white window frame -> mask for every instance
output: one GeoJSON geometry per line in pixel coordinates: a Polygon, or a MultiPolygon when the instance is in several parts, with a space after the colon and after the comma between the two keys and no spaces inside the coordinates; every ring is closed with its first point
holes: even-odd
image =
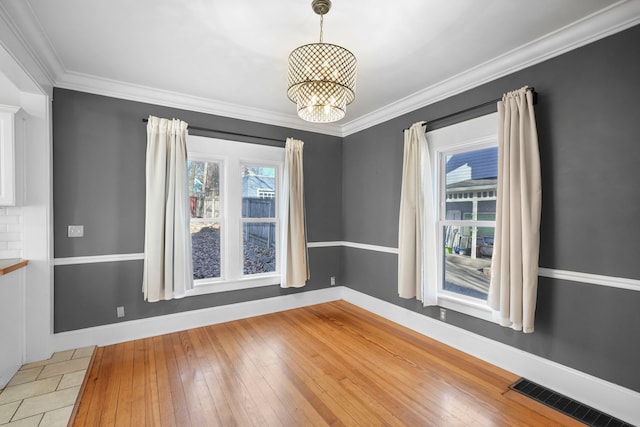
{"type": "MultiPolygon", "coordinates": [[[[443,290],[444,272],[443,229],[445,225],[459,224],[458,220],[446,220],[445,216],[446,208],[444,173],[446,166],[445,159],[447,155],[497,146],[497,113],[494,113],[428,132],[426,136],[428,141],[433,176],[434,194],[437,198],[437,210],[436,214],[438,238],[437,245],[437,305],[492,322],[497,323],[487,302],[479,299],[443,290]]],[[[465,220],[465,225],[495,227],[495,221],[477,221],[465,220]]]]}
{"type": "Polygon", "coordinates": [[[187,135],[188,159],[193,160],[216,162],[220,163],[221,199],[221,208],[220,259],[221,277],[195,280],[193,288],[185,293],[190,296],[275,285],[280,283],[281,268],[280,241],[276,245],[276,268],[274,272],[249,275],[245,275],[243,270],[242,226],[244,222],[242,216],[242,183],[240,165],[276,167],[275,185],[277,201],[275,219],[257,219],[276,223],[276,238],[280,238],[281,222],[279,193],[282,183],[282,174],[284,167],[284,148],[191,135],[187,135]]]}

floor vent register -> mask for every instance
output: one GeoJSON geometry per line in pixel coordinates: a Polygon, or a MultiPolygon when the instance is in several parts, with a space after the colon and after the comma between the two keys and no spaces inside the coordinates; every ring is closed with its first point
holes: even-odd
{"type": "Polygon", "coordinates": [[[523,378],[521,378],[510,386],[511,389],[541,403],[557,410],[589,426],[624,427],[634,427],[634,426],[591,407],[574,400],[547,388],[523,378]]]}

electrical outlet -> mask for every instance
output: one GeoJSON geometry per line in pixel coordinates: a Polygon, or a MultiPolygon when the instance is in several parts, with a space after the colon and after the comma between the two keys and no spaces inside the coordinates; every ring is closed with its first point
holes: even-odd
{"type": "Polygon", "coordinates": [[[446,309],[442,308],[440,308],[439,317],[441,321],[446,322],[446,309]]]}
{"type": "Polygon", "coordinates": [[[125,317],[124,306],[118,306],[117,309],[117,317],[120,318],[125,317]]]}
{"type": "Polygon", "coordinates": [[[331,276],[330,279],[330,284],[331,286],[335,286],[336,284],[335,276],[331,276]]]}
{"type": "Polygon", "coordinates": [[[84,233],[84,226],[82,225],[69,225],[68,228],[68,237],[83,237],[84,233]]]}

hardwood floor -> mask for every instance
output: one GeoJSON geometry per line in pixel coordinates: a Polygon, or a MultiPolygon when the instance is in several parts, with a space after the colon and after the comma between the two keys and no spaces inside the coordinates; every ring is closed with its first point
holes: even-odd
{"type": "Polygon", "coordinates": [[[70,426],[323,426],[327,425],[364,426],[510,426],[583,425],[546,407],[507,390],[516,376],[349,304],[339,301],[98,348],[95,353],[70,426]]]}

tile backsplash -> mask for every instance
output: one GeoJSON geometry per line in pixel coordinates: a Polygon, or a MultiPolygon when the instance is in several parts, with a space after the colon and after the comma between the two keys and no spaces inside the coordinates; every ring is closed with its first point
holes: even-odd
{"type": "Polygon", "coordinates": [[[22,237],[23,239],[22,211],[22,207],[0,207],[0,259],[15,258],[22,258],[22,237]]]}

